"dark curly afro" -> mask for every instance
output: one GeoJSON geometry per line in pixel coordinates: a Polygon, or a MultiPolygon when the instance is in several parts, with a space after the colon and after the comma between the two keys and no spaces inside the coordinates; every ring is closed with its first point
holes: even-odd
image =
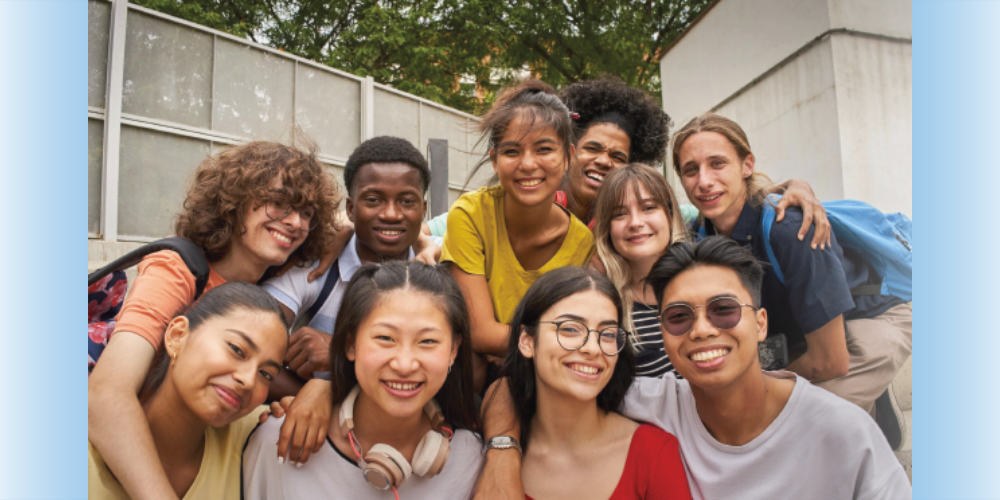
{"type": "Polygon", "coordinates": [[[423,192],[426,193],[430,183],[431,174],[426,160],[417,148],[405,139],[388,136],[380,136],[365,141],[352,152],[345,166],[344,175],[345,186],[349,195],[353,196],[354,190],[353,181],[362,166],[372,163],[390,163],[401,162],[411,165],[420,172],[423,186],[423,192]]]}
{"type": "Polygon", "coordinates": [[[631,144],[629,161],[650,164],[661,164],[665,158],[671,120],[658,103],[641,89],[630,87],[617,78],[605,76],[598,79],[575,83],[562,89],[559,95],[570,111],[579,114],[579,118],[574,119],[576,140],[580,139],[591,125],[602,123],[610,123],[619,127],[629,136],[631,144]]]}

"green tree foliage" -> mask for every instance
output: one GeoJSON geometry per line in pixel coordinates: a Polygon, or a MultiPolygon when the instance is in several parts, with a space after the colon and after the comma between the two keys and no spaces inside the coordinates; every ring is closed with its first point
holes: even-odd
{"type": "Polygon", "coordinates": [[[639,3],[626,0],[558,0],[552,1],[482,0],[132,0],[138,4],[261,43],[362,76],[372,76],[376,81],[465,111],[476,112],[489,105],[498,87],[528,72],[557,87],[608,73],[659,96],[660,90],[658,56],[712,0],[647,0],[639,3]]]}

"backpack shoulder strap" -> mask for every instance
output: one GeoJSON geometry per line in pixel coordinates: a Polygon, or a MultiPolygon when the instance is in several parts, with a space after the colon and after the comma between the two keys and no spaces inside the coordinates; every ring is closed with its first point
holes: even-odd
{"type": "Polygon", "coordinates": [[[88,275],[88,286],[96,282],[107,275],[115,271],[122,270],[135,266],[146,256],[159,251],[168,250],[174,251],[180,256],[190,272],[194,275],[196,283],[195,299],[197,299],[203,292],[207,284],[210,271],[209,265],[201,249],[195,244],[188,240],[178,237],[171,237],[152,242],[129,253],[88,275]]]}
{"type": "Polygon", "coordinates": [[[309,318],[315,317],[321,307],[325,304],[337,282],[340,280],[339,259],[337,259],[332,264],[320,293],[313,305],[306,311],[309,318]]]}
{"type": "MultiPolygon", "coordinates": [[[[770,234],[776,217],[776,213],[772,204],[767,201],[763,203],[762,225],[763,233],[763,242],[770,265],[780,283],[785,284],[784,277],[773,251],[770,241],[770,234]]],[[[770,198],[772,202],[776,202],[781,198],[773,195],[770,198]]]]}

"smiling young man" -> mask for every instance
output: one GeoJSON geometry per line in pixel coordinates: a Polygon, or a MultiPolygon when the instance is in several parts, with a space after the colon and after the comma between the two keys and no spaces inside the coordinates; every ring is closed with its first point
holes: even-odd
{"type": "MultiPolygon", "coordinates": [[[[763,269],[752,254],[727,237],[710,237],[699,243],[676,243],[654,266],[647,278],[657,297],[666,349],[683,381],[669,374],[659,379],[637,378],[626,397],[625,416],[654,424],[677,437],[694,499],[909,499],[912,494],[910,483],[874,421],[861,409],[790,372],[763,372],[758,361],[757,343],[767,338],[768,312],[759,307],[763,269]]],[[[518,455],[500,447],[490,450],[477,498],[519,498],[518,455]]],[[[518,431],[504,404],[490,404],[484,422],[486,438],[518,431]]],[[[497,391],[498,403],[508,396],[503,390],[497,391]]]]}
{"type": "Polygon", "coordinates": [[[272,386],[271,396],[275,398],[296,393],[303,380],[312,378],[315,372],[329,372],[329,343],[345,288],[355,272],[362,264],[413,259],[412,246],[418,239],[426,208],[424,197],[430,181],[430,172],[426,160],[414,146],[404,139],[383,136],[364,141],[349,157],[343,174],[349,197],[346,203],[347,216],[354,225],[354,234],[336,263],[318,279],[309,282],[307,277],[318,264],[295,268],[282,276],[267,281],[264,286],[282,305],[287,317],[310,322],[292,334],[285,364],[289,367],[272,386]],[[314,306],[321,298],[324,286],[332,286],[325,301],[313,312],[314,306]],[[304,318],[314,312],[313,318],[304,318]]]}

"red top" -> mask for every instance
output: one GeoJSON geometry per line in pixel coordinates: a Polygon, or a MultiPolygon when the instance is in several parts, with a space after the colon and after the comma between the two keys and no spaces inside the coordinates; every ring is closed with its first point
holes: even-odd
{"type": "MultiPolygon", "coordinates": [[[[680,457],[678,441],[675,436],[649,424],[641,424],[633,434],[623,473],[616,488],[608,500],[691,500],[691,496],[684,466],[680,457]]],[[[526,500],[534,500],[526,494],[526,500]]]]}

